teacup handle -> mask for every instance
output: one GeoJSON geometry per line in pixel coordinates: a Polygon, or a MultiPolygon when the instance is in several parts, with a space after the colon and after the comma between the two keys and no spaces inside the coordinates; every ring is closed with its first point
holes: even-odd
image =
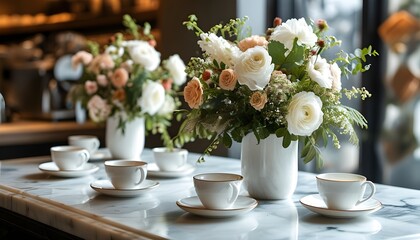
{"type": "Polygon", "coordinates": [[[357,202],[356,205],[358,205],[368,200],[373,197],[374,193],[376,192],[376,188],[374,184],[370,181],[368,181],[364,182],[361,186],[362,187],[365,185],[369,185],[371,189],[371,192],[368,197],[362,199],[357,202]]]}
{"type": "Polygon", "coordinates": [[[79,167],[80,167],[84,164],[89,160],[90,156],[89,152],[86,150],[82,150],[80,154],[80,160],[78,166],[79,167]]]}
{"type": "Polygon", "coordinates": [[[140,184],[145,180],[146,176],[146,172],[145,172],[146,170],[142,167],[138,167],[137,170],[140,171],[141,176],[140,177],[139,181],[135,183],[135,185],[139,185],[140,184]]]}
{"type": "Polygon", "coordinates": [[[183,160],[181,164],[179,165],[182,166],[187,162],[187,160],[188,152],[186,151],[185,151],[181,152],[181,153],[183,160]]]}
{"type": "Polygon", "coordinates": [[[93,147],[94,149],[98,149],[100,145],[100,143],[99,139],[94,139],[93,143],[93,147]]]}
{"type": "Polygon", "coordinates": [[[232,194],[228,201],[229,203],[230,204],[231,204],[236,201],[237,198],[239,194],[240,186],[239,184],[235,183],[231,183],[229,184],[232,189],[232,194]]]}

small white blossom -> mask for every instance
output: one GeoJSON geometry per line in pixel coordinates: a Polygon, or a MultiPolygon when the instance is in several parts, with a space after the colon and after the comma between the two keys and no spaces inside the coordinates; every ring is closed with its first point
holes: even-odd
{"type": "Polygon", "coordinates": [[[166,62],[165,66],[168,70],[173,80],[176,85],[180,85],[184,84],[186,80],[187,74],[185,71],[186,68],[184,63],[178,54],[177,54],[170,56],[168,60],[166,62]]]}
{"type": "Polygon", "coordinates": [[[172,113],[176,108],[175,102],[172,96],[166,95],[164,103],[160,109],[158,110],[158,114],[160,115],[164,115],[172,113]]]}
{"type": "Polygon", "coordinates": [[[234,64],[240,52],[239,48],[223,38],[212,33],[202,33],[200,36],[201,40],[198,41],[199,46],[203,51],[207,53],[212,60],[216,60],[220,65],[221,61],[229,67],[233,67],[234,64]]]}
{"type": "Polygon", "coordinates": [[[117,48],[116,46],[112,45],[108,46],[105,50],[105,53],[109,54],[112,58],[114,60],[115,60],[123,56],[124,52],[124,48],[122,47],[117,48]]]}
{"type": "Polygon", "coordinates": [[[331,75],[330,65],[325,59],[318,55],[311,57],[307,67],[308,74],[311,79],[312,80],[316,82],[322,87],[330,89],[332,86],[333,79],[331,75]]]}
{"type": "Polygon", "coordinates": [[[162,85],[159,83],[149,80],[145,83],[142,93],[142,95],[138,100],[138,104],[141,108],[143,113],[147,113],[154,116],[163,105],[165,101],[165,91],[162,85]]]}
{"type": "Polygon", "coordinates": [[[342,87],[341,78],[341,70],[336,63],[334,63],[330,65],[330,69],[332,81],[332,89],[336,90],[337,91],[341,91],[342,87]]]}
{"type": "Polygon", "coordinates": [[[284,44],[287,49],[290,50],[293,48],[293,42],[297,37],[297,44],[301,46],[303,45],[305,46],[312,47],[316,44],[317,38],[313,31],[312,27],[307,24],[304,18],[297,19],[293,18],[288,20],[282,24],[276,27],[270,37],[271,40],[279,41],[279,42],[284,44]]]}
{"type": "Polygon", "coordinates": [[[142,65],[145,69],[149,71],[153,71],[159,66],[160,62],[160,53],[157,51],[148,42],[139,40],[131,40],[133,41],[129,41],[123,42],[123,46],[127,46],[129,54],[133,61],[138,64],[142,65]]]}

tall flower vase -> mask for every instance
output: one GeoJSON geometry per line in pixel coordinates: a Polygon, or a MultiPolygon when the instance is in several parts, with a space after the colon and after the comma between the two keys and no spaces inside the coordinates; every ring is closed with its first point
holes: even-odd
{"type": "Polygon", "coordinates": [[[250,133],[245,136],[242,141],[241,154],[241,170],[244,177],[244,185],[251,197],[259,199],[275,200],[280,199],[286,199],[290,198],[296,189],[298,173],[298,141],[292,141],[288,148],[283,148],[282,145],[283,138],[278,138],[275,134],[271,134],[268,138],[261,140],[259,145],[254,134],[250,133]]]}
{"type": "Polygon", "coordinates": [[[118,128],[119,118],[118,114],[108,118],[106,125],[106,145],[112,154],[113,158],[124,159],[134,159],[132,160],[140,159],[140,156],[144,148],[145,140],[145,127],[144,118],[137,118],[133,120],[126,123],[124,134],[121,128],[118,128]]]}

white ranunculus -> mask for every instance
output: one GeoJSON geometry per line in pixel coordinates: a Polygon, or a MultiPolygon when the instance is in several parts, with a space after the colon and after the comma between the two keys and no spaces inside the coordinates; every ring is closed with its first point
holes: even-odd
{"type": "Polygon", "coordinates": [[[105,53],[109,54],[112,58],[114,60],[115,60],[123,56],[124,52],[124,48],[122,47],[117,48],[116,46],[112,45],[108,46],[105,50],[105,53]]]}
{"type": "Polygon", "coordinates": [[[258,90],[262,90],[267,85],[269,81],[275,65],[271,63],[272,59],[267,50],[260,46],[256,46],[248,49],[240,55],[235,64],[234,70],[238,78],[238,82],[242,85],[247,85],[252,91],[258,90]]]}
{"type": "Polygon", "coordinates": [[[312,92],[307,92],[303,91],[293,96],[291,101],[288,107],[288,112],[286,118],[288,126],[287,128],[290,133],[299,136],[310,136],[313,132],[319,128],[323,121],[322,103],[321,99],[312,92]]]}
{"type": "Polygon", "coordinates": [[[341,91],[342,87],[341,78],[341,73],[342,73],[340,68],[339,67],[336,63],[334,63],[330,65],[330,70],[332,82],[332,89],[336,90],[337,91],[341,91]]]}
{"type": "Polygon", "coordinates": [[[322,87],[330,89],[332,86],[332,79],[331,74],[330,65],[325,59],[318,55],[317,56],[313,56],[311,57],[307,67],[308,74],[311,80],[315,81],[316,82],[322,87]]]}
{"type": "Polygon", "coordinates": [[[172,113],[175,109],[176,107],[174,99],[171,96],[167,95],[166,95],[164,104],[163,105],[159,110],[158,113],[160,115],[164,115],[172,113]]]}
{"type": "Polygon", "coordinates": [[[143,88],[142,95],[138,100],[138,104],[141,108],[143,113],[147,113],[154,116],[163,105],[165,101],[165,91],[162,85],[159,83],[149,80],[145,83],[145,84],[143,88]]]}
{"type": "Polygon", "coordinates": [[[212,60],[216,60],[219,63],[224,62],[228,67],[232,68],[238,56],[241,52],[237,46],[231,43],[222,37],[218,36],[213,33],[207,34],[209,33],[203,33],[200,35],[201,39],[197,42],[202,50],[207,53],[212,60]]]}
{"type": "Polygon", "coordinates": [[[155,70],[159,65],[160,63],[160,53],[157,51],[148,42],[139,40],[132,40],[134,41],[129,41],[123,42],[123,46],[127,47],[129,54],[131,58],[134,62],[135,63],[139,64],[145,67],[146,70],[151,71],[155,70]]]}
{"type": "Polygon", "coordinates": [[[317,37],[314,33],[312,27],[307,24],[304,18],[300,18],[299,20],[292,18],[278,26],[276,26],[273,32],[270,37],[270,40],[274,40],[283,43],[288,50],[292,49],[295,38],[297,38],[297,44],[301,46],[304,45],[309,47],[313,47],[317,41],[317,37]]]}
{"type": "Polygon", "coordinates": [[[180,85],[184,84],[186,80],[187,74],[185,71],[186,68],[184,63],[178,54],[177,54],[170,56],[165,65],[166,69],[168,69],[169,72],[172,77],[173,80],[176,85],[180,85]]]}

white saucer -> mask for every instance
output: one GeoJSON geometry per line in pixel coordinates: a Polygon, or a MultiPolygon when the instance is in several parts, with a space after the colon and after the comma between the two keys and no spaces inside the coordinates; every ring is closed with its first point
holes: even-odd
{"type": "Polygon", "coordinates": [[[161,171],[158,166],[154,163],[148,163],[148,168],[147,166],[148,172],[148,176],[155,177],[170,178],[174,178],[186,176],[194,172],[195,168],[193,165],[187,163],[185,166],[180,169],[176,171],[161,171]]]}
{"type": "Polygon", "coordinates": [[[232,207],[227,209],[222,209],[218,210],[212,209],[208,209],[204,207],[197,196],[192,196],[194,197],[190,197],[178,200],[176,203],[180,208],[190,213],[202,216],[214,218],[220,218],[231,217],[249,212],[257,206],[258,202],[254,199],[249,197],[243,196],[239,196],[238,198],[232,207]]]}
{"type": "Polygon", "coordinates": [[[100,149],[99,149],[94,153],[92,154],[89,160],[90,161],[94,161],[107,160],[112,158],[112,156],[109,150],[110,149],[104,148],[100,149]]]}
{"type": "Polygon", "coordinates": [[[82,170],[59,170],[59,169],[54,162],[46,162],[39,165],[38,168],[45,173],[49,174],[50,175],[61,177],[66,177],[70,178],[75,177],[80,177],[84,176],[89,175],[99,170],[99,167],[94,164],[88,163],[86,163],[82,170]]]}
{"type": "Polygon", "coordinates": [[[140,195],[153,189],[159,186],[159,182],[157,182],[150,180],[145,180],[141,185],[136,188],[132,189],[115,189],[114,187],[109,180],[98,180],[90,184],[91,188],[100,193],[112,196],[119,197],[134,197],[140,195]]]}
{"type": "Polygon", "coordinates": [[[328,209],[319,194],[312,194],[314,195],[309,195],[300,199],[301,204],[308,209],[316,213],[326,216],[336,218],[351,218],[363,216],[377,211],[382,208],[382,203],[375,199],[370,199],[349,210],[336,210],[328,209]]]}

